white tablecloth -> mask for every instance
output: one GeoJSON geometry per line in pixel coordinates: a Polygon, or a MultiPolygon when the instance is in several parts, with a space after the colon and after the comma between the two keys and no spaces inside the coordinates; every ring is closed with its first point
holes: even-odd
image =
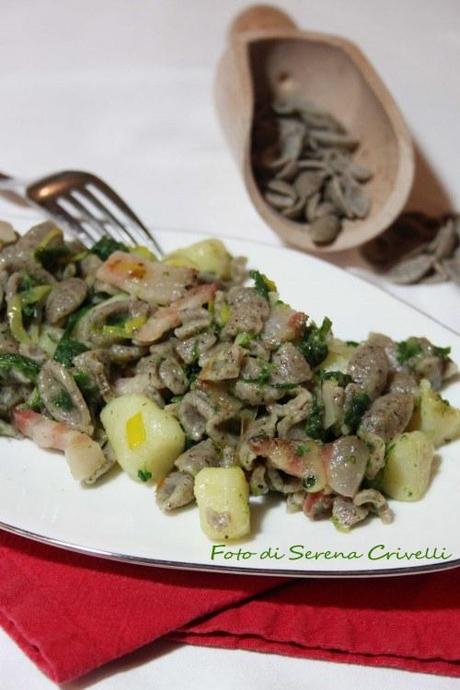
{"type": "MultiPolygon", "coordinates": [[[[226,27],[233,14],[246,3],[239,0],[90,0],[3,0],[0,30],[0,170],[33,178],[49,171],[72,167],[94,171],[118,189],[152,227],[205,231],[216,235],[242,237],[278,244],[279,240],[254,212],[222,138],[212,107],[213,68],[223,45],[226,27]]],[[[460,209],[460,79],[460,5],[457,0],[385,0],[285,0],[280,2],[304,28],[347,35],[361,46],[389,86],[408,121],[418,145],[420,159],[411,207],[440,213],[452,205],[460,209]]],[[[244,652],[185,647],[161,643],[98,671],[72,688],[172,688],[186,684],[188,689],[249,687],[258,690],[295,687],[350,690],[356,687],[442,690],[459,685],[455,680],[418,674],[302,660],[244,652]]],[[[459,291],[452,285],[399,288],[384,286],[396,295],[460,332],[459,291]]],[[[0,687],[4,690],[45,690],[54,687],[0,630],[0,687]]],[[[36,219],[36,212],[1,201],[0,218],[7,217],[24,229],[36,219]]],[[[360,258],[354,251],[332,259],[350,270],[362,271],[360,258]]]]}

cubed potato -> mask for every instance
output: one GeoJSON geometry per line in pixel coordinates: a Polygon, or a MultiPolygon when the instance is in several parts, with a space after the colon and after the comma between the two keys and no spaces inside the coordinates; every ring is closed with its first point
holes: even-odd
{"type": "Polygon", "coordinates": [[[164,260],[165,263],[178,266],[188,266],[203,272],[215,273],[218,278],[227,279],[230,277],[230,265],[231,257],[224,245],[220,240],[212,239],[208,239],[177,250],[168,255],[164,260]]]}
{"type": "Polygon", "coordinates": [[[171,469],[175,460],[183,450],[185,442],[185,435],[177,419],[166,412],[144,395],[134,394],[126,394],[114,399],[105,406],[101,413],[101,420],[118,462],[125,471],[133,478],[144,482],[150,480],[156,482],[167,474],[171,469]]]}
{"type": "Polygon", "coordinates": [[[328,354],[325,360],[320,364],[318,368],[328,371],[339,371],[346,373],[349,360],[356,348],[352,345],[349,345],[344,341],[337,338],[332,338],[328,343],[328,354]]]}
{"type": "Polygon", "coordinates": [[[390,497],[401,501],[416,501],[423,497],[429,485],[434,449],[430,439],[422,431],[413,431],[404,433],[393,440],[389,445],[387,452],[386,463],[382,475],[381,489],[390,497]]]}
{"type": "Polygon", "coordinates": [[[201,529],[211,540],[233,540],[241,538],[249,534],[250,528],[249,489],[243,470],[239,467],[232,467],[228,468],[204,468],[196,475],[194,491],[199,509],[201,529]]]}
{"type": "Polygon", "coordinates": [[[408,429],[416,429],[422,431],[429,437],[433,444],[437,447],[460,436],[460,410],[450,405],[449,402],[443,399],[440,394],[432,389],[430,384],[427,380],[423,380],[420,385],[420,398],[415,410],[408,429]]]}

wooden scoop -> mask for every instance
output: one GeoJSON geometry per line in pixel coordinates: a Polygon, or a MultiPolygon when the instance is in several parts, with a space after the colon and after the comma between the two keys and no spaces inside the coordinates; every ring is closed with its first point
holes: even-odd
{"type": "Polygon", "coordinates": [[[396,104],[378,75],[358,48],[346,39],[325,34],[299,31],[290,17],[276,8],[262,5],[250,7],[236,18],[230,28],[228,45],[219,64],[215,81],[216,103],[225,136],[241,172],[250,197],[260,215],[287,243],[308,251],[330,252],[348,249],[362,244],[384,231],[400,213],[408,197],[414,175],[414,153],[409,131],[396,104]],[[353,160],[363,164],[373,172],[373,179],[363,187],[373,202],[368,216],[361,220],[345,220],[342,231],[331,244],[322,246],[314,244],[305,225],[286,219],[268,205],[257,185],[251,163],[251,137],[255,106],[282,95],[285,88],[294,89],[308,100],[330,112],[361,144],[353,160]]]}

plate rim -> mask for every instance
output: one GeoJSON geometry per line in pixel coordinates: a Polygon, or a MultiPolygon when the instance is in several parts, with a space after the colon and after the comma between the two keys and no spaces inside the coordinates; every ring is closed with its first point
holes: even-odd
{"type": "MultiPolygon", "coordinates": [[[[336,570],[293,570],[232,566],[220,564],[208,564],[193,562],[151,558],[122,553],[79,544],[25,529],[0,520],[0,529],[8,533],[62,550],[90,557],[138,566],[176,570],[253,576],[298,579],[318,578],[325,579],[400,577],[411,575],[420,575],[449,570],[460,567],[460,558],[439,563],[382,569],[336,570]]],[[[274,244],[260,240],[235,236],[221,236],[205,230],[170,228],[159,228],[151,231],[161,235],[178,234],[191,236],[200,239],[210,236],[223,242],[232,241],[252,246],[262,246],[275,251],[291,252],[307,259],[312,259],[314,263],[327,264],[328,268],[348,275],[352,280],[356,280],[384,294],[390,299],[423,316],[460,339],[460,333],[402,298],[388,291],[382,286],[367,279],[362,275],[346,269],[314,254],[302,252],[294,247],[274,244]]]]}
{"type": "Polygon", "coordinates": [[[83,546],[16,527],[0,520],[0,529],[12,534],[65,551],[76,553],[87,556],[131,565],[174,570],[268,577],[275,577],[295,579],[319,578],[324,579],[401,577],[407,575],[419,575],[448,570],[460,567],[460,558],[440,563],[385,569],[340,570],[336,571],[324,570],[288,570],[250,567],[246,568],[216,564],[204,564],[191,562],[171,561],[118,553],[92,547],[83,546]]]}

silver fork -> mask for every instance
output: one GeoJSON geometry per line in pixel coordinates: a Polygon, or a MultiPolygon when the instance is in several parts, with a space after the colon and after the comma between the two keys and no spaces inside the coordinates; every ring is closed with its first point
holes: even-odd
{"type": "Polygon", "coordinates": [[[152,245],[160,257],[164,256],[164,252],[158,242],[124,200],[101,179],[90,173],[70,170],[52,174],[30,183],[0,173],[0,191],[8,191],[19,195],[29,203],[43,211],[52,219],[65,226],[87,246],[91,245],[105,236],[109,236],[118,241],[128,245],[152,245]]]}

